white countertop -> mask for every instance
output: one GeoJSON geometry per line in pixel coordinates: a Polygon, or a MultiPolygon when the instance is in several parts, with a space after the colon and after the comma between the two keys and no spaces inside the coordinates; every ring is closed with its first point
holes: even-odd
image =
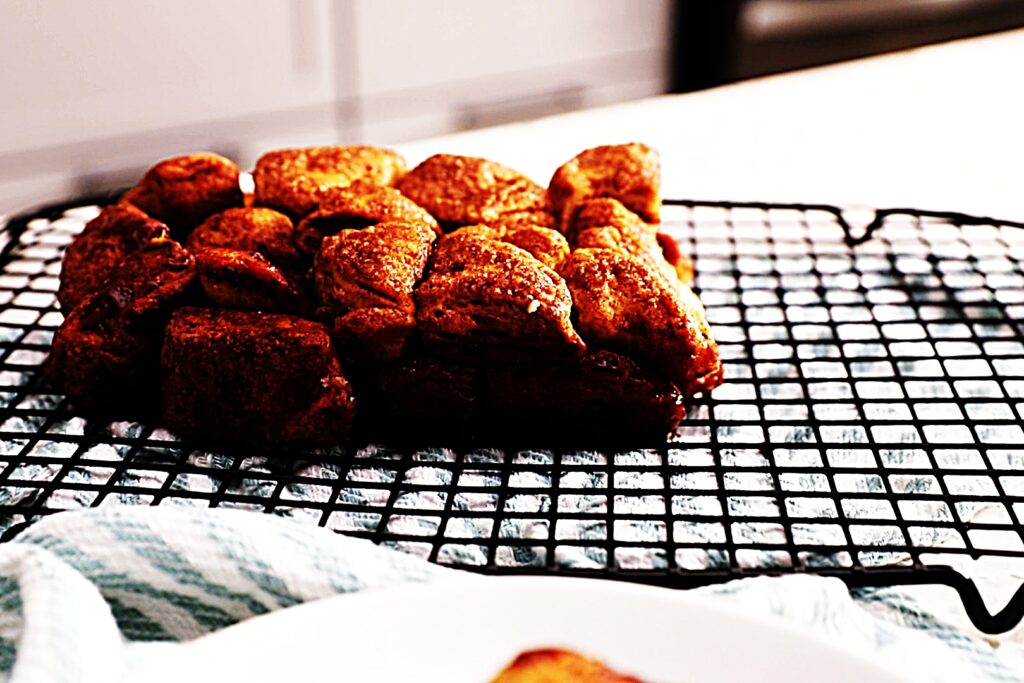
{"type": "Polygon", "coordinates": [[[414,163],[437,151],[489,157],[511,166],[545,184],[556,167],[581,150],[595,145],[634,140],[646,142],[663,153],[663,195],[678,198],[814,202],[881,207],[906,206],[971,213],[1008,219],[1024,219],[1024,36],[1024,31],[1016,31],[751,81],[699,93],[658,97],[621,105],[397,145],[414,163]]]}

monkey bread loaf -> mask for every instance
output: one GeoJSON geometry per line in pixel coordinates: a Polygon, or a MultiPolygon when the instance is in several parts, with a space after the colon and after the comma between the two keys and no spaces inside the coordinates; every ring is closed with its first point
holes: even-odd
{"type": "Polygon", "coordinates": [[[482,158],[437,154],[410,169],[396,151],[366,146],[277,150],[260,156],[253,171],[254,193],[243,196],[235,163],[213,153],[196,153],[160,161],[117,203],[103,209],[65,250],[58,295],[65,321],[56,332],[45,368],[47,379],[90,417],[153,419],[187,438],[267,447],[341,445],[353,438],[501,438],[572,441],[590,438],[662,438],[681,423],[685,399],[722,382],[722,365],[702,304],[688,285],[693,266],[661,228],[658,153],[635,142],[588,149],[556,170],[547,189],[509,167],[482,158]]]}

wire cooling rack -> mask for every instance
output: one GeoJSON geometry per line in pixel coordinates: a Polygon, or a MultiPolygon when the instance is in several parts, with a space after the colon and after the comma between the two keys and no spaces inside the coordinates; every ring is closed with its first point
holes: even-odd
{"type": "Polygon", "coordinates": [[[98,208],[85,200],[13,220],[5,227],[0,284],[0,524],[7,539],[33,520],[61,510],[119,504],[237,507],[291,516],[444,563],[494,573],[552,573],[609,577],[685,588],[750,575],[810,572],[840,577],[852,586],[939,583],[955,587],[976,626],[990,632],[1006,631],[1024,616],[1024,589],[994,614],[961,568],[968,560],[1024,558],[1024,270],[1024,231],[1016,224],[969,216],[898,209],[876,212],[860,231],[834,206],[666,201],[665,228],[696,261],[696,280],[724,358],[727,383],[690,403],[686,422],[666,441],[607,450],[547,448],[542,444],[447,444],[419,447],[375,445],[285,453],[219,450],[178,438],[154,425],[85,421],[43,381],[39,369],[61,317],[55,303],[61,251],[98,208]]]}

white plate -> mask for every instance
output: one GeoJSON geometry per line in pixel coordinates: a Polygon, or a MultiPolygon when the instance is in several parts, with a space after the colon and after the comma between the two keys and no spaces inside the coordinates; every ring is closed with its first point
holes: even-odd
{"type": "Polygon", "coordinates": [[[289,681],[432,681],[486,683],[518,653],[531,648],[565,647],[599,659],[613,668],[652,682],[707,683],[741,682],[829,683],[907,683],[903,679],[812,634],[800,632],[781,622],[752,618],[708,598],[683,592],[608,581],[546,577],[468,578],[457,583],[421,584],[337,596],[258,617],[173,649],[173,654],[133,678],[148,681],[284,682],[289,681]]]}

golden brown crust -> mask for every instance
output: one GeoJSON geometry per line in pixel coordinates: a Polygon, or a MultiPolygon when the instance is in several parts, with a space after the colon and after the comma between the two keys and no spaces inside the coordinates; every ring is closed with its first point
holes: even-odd
{"type": "Polygon", "coordinates": [[[421,224],[440,234],[441,230],[434,218],[425,210],[393,188],[379,186],[360,181],[349,186],[327,188],[320,193],[319,208],[302,220],[297,229],[297,241],[302,249],[311,254],[316,254],[324,237],[351,229],[360,229],[384,222],[395,222],[421,224]]]}
{"type": "Polygon", "coordinates": [[[720,380],[721,368],[715,343],[711,336],[702,305],[693,293],[674,278],[669,279],[640,260],[613,249],[584,249],[574,250],[561,271],[572,294],[578,328],[588,343],[651,362],[675,381],[686,395],[713,388],[720,380]]]}
{"type": "Polygon", "coordinates": [[[518,227],[474,225],[456,229],[451,235],[471,234],[512,244],[528,252],[534,257],[553,270],[557,271],[569,253],[569,246],[566,240],[558,231],[548,228],[524,225],[518,227]]]}
{"type": "Polygon", "coordinates": [[[107,281],[126,256],[144,249],[153,239],[162,239],[168,237],[168,227],[131,205],[122,203],[106,207],[100,214],[86,225],[82,232],[65,250],[62,263],[60,284],[57,294],[57,298],[65,315],[88,296],[103,288],[107,281]]]}
{"type": "Polygon", "coordinates": [[[437,353],[483,359],[505,359],[533,355],[537,352],[576,355],[585,347],[570,320],[572,301],[565,283],[555,272],[520,248],[473,234],[453,234],[444,236],[437,244],[427,277],[416,291],[418,329],[423,338],[437,353]]]}
{"type": "Polygon", "coordinates": [[[672,236],[662,232],[658,232],[656,238],[664,258],[673,268],[679,280],[685,285],[690,286],[693,282],[695,273],[693,261],[681,253],[678,244],[672,236]]]}
{"type": "Polygon", "coordinates": [[[543,213],[547,206],[545,191],[530,179],[513,169],[485,159],[445,154],[438,154],[428,158],[408,173],[398,185],[400,191],[435,217],[446,229],[478,223],[497,224],[503,215],[543,213]]]}
{"type": "Polygon", "coordinates": [[[416,283],[422,276],[435,235],[429,228],[418,224],[382,223],[364,230],[347,230],[325,239],[314,263],[315,282],[318,298],[326,312],[336,315],[360,308],[388,307],[411,313],[414,309],[413,290],[416,283]]]}
{"type": "Polygon", "coordinates": [[[552,209],[564,229],[570,224],[577,207],[586,200],[602,197],[616,198],[627,208],[648,222],[657,223],[660,219],[660,161],[656,151],[640,143],[629,144],[601,146],[586,150],[556,170],[549,184],[548,196],[552,209]]]}
{"type": "Polygon", "coordinates": [[[259,253],[223,248],[204,248],[195,253],[197,273],[207,301],[215,307],[221,308],[282,313],[304,313],[310,308],[301,291],[278,269],[259,253]]]}
{"type": "Polygon", "coordinates": [[[230,160],[213,153],[200,152],[163,160],[149,169],[137,185],[126,193],[122,199],[168,225],[175,239],[183,239],[208,216],[231,207],[243,206],[243,194],[239,186],[239,168],[230,160]]]}
{"type": "Polygon", "coordinates": [[[324,239],[314,263],[314,280],[322,318],[335,320],[332,324],[339,342],[352,357],[394,361],[401,354],[415,326],[413,288],[422,277],[436,236],[432,229],[424,224],[381,223],[362,230],[345,230],[324,239]]]}
{"type": "Polygon", "coordinates": [[[287,443],[328,444],[342,442],[348,435],[355,412],[355,400],[348,380],[342,371],[325,326],[292,316],[212,309],[185,308],[176,312],[169,323],[162,351],[164,417],[170,427],[181,434],[241,443],[263,445],[287,443]]]}
{"type": "Polygon", "coordinates": [[[351,390],[337,365],[341,356],[370,408],[365,420],[437,427],[437,434],[488,435],[525,429],[537,437],[663,435],[683,416],[680,396],[712,388],[722,380],[721,365],[699,301],[676,277],[690,266],[670,238],[645,221],[657,212],[657,158],[640,144],[589,149],[554,174],[551,195],[564,221],[557,224],[546,191],[512,169],[483,159],[445,155],[431,157],[402,179],[405,162],[394,152],[366,146],[271,151],[257,163],[256,209],[237,191],[237,167],[213,155],[189,155],[157,164],[126,198],[175,218],[170,229],[131,204],[106,209],[68,250],[58,296],[68,314],[54,341],[48,376],[85,408],[146,405],[158,376],[160,345],[171,312],[187,304],[216,307],[179,316],[164,355],[167,421],[185,434],[269,445],[288,442],[333,443],[347,436],[354,409],[351,390]],[[212,212],[219,187],[229,185],[232,205],[212,212]],[[167,234],[187,234],[194,259],[167,234]],[[189,404],[198,392],[212,396],[202,409],[189,404]],[[295,227],[291,218],[312,211],[295,227]]]}
{"type": "Polygon", "coordinates": [[[643,683],[639,679],[617,673],[598,661],[564,649],[539,649],[521,653],[490,683],[643,683]]]}
{"type": "Polygon", "coordinates": [[[641,260],[670,279],[678,278],[678,273],[668,261],[658,237],[657,228],[644,222],[635,214],[624,207],[618,200],[610,198],[600,198],[583,202],[577,209],[567,232],[574,248],[611,248],[641,260]]]}
{"type": "Polygon", "coordinates": [[[254,201],[256,205],[272,207],[298,220],[317,208],[320,191],[324,188],[349,185],[360,180],[378,185],[391,186],[403,176],[406,170],[405,158],[392,150],[369,146],[334,146],[276,150],[266,153],[258,159],[253,174],[255,186],[254,201]]]}
{"type": "Polygon", "coordinates": [[[71,397],[77,406],[87,411],[101,410],[137,414],[150,408],[156,398],[153,390],[159,375],[158,355],[163,328],[173,309],[192,298],[195,275],[193,258],[173,240],[165,237],[152,240],[145,248],[126,257],[103,287],[79,303],[55,334],[51,351],[45,367],[47,378],[71,397]]]}
{"type": "Polygon", "coordinates": [[[242,207],[229,209],[211,216],[190,234],[186,245],[189,250],[196,251],[206,248],[228,248],[260,254],[291,277],[297,277],[301,274],[303,260],[295,241],[295,228],[288,217],[274,210],[263,207],[242,207]]]}
{"type": "Polygon", "coordinates": [[[546,210],[537,210],[515,211],[501,214],[491,222],[491,225],[510,228],[519,227],[540,227],[558,229],[558,222],[550,211],[546,210]]]}

